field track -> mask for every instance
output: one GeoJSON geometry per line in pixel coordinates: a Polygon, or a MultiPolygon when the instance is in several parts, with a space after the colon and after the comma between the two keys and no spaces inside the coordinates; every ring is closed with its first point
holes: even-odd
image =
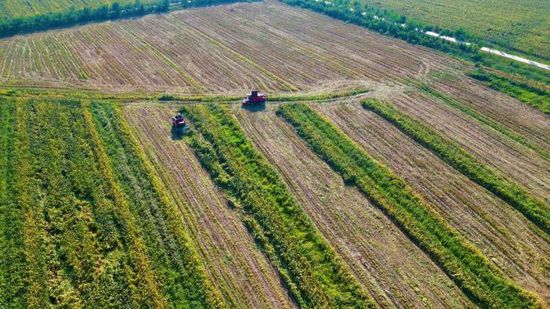
{"type": "Polygon", "coordinates": [[[542,270],[549,265],[550,246],[543,233],[513,208],[475,184],[458,172],[445,164],[430,152],[411,140],[390,124],[373,113],[362,109],[361,105],[354,103],[311,106],[322,113],[365,149],[371,155],[385,164],[404,179],[432,205],[456,228],[479,248],[483,253],[509,276],[528,290],[536,291],[547,303],[550,298],[550,282],[542,270]]]}
{"type": "Polygon", "coordinates": [[[300,203],[324,235],[349,265],[358,279],[369,291],[381,306],[418,307],[422,304],[438,307],[454,307],[459,308],[471,306],[469,301],[441,270],[398,229],[356,189],[346,187],[340,177],[327,165],[308,149],[288,124],[276,116],[271,106],[269,110],[256,112],[244,111],[236,112],[238,118],[247,134],[257,146],[277,168],[300,203]],[[428,272],[430,276],[421,275],[428,272]]]}
{"type": "Polygon", "coordinates": [[[234,211],[229,208],[225,199],[211,181],[207,172],[202,169],[193,152],[183,140],[175,141],[171,139],[169,120],[176,108],[165,106],[141,105],[127,105],[124,109],[125,115],[130,124],[134,127],[140,141],[157,168],[172,197],[176,202],[181,213],[181,217],[199,249],[200,258],[213,284],[222,294],[226,303],[238,307],[269,307],[290,308],[294,306],[280,282],[278,275],[261,252],[256,247],[253,240],[234,211]]]}
{"type": "Polygon", "coordinates": [[[169,91],[185,93],[240,93],[252,87],[257,87],[269,92],[278,91],[314,90],[342,81],[389,81],[393,83],[424,76],[432,70],[454,71],[463,65],[452,59],[424,48],[413,46],[401,41],[374,34],[362,28],[345,24],[336,20],[304,10],[293,8],[274,2],[226,5],[200,9],[191,9],[163,15],[151,15],[138,19],[88,25],[69,29],[14,37],[0,41],[0,81],[15,85],[29,85],[47,87],[70,87],[100,89],[106,91],[169,91]]]}

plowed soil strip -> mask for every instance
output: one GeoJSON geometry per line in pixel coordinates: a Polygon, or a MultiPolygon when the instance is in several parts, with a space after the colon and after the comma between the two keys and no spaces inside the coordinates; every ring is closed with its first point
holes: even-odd
{"type": "Polygon", "coordinates": [[[237,116],[248,136],[284,177],[291,190],[317,226],[348,264],[361,283],[368,289],[381,306],[416,307],[422,304],[437,307],[467,307],[472,305],[438,267],[385,217],[383,213],[375,207],[356,189],[344,186],[340,176],[333,172],[330,167],[310,151],[289,125],[277,117],[271,109],[259,112],[243,111],[236,112],[237,116]],[[422,275],[430,272],[430,276],[422,275]]]}
{"type": "Polygon", "coordinates": [[[171,139],[169,120],[176,109],[164,106],[144,105],[136,104],[125,106],[124,111],[126,117],[135,130],[146,151],[160,172],[163,180],[174,200],[178,204],[183,220],[199,250],[200,259],[204,264],[211,282],[222,294],[227,303],[236,307],[290,307],[294,306],[280,282],[278,275],[261,252],[256,247],[253,240],[235,213],[227,205],[226,201],[211,181],[207,172],[202,169],[193,152],[184,141],[171,139]]]}
{"type": "Polygon", "coordinates": [[[385,164],[407,182],[414,190],[422,195],[454,227],[471,241],[495,264],[514,280],[527,289],[538,292],[548,303],[550,299],[550,280],[545,272],[550,262],[550,246],[548,241],[535,226],[517,211],[440,160],[430,152],[414,142],[390,124],[375,114],[365,110],[357,103],[348,103],[344,104],[311,105],[326,116],[375,158],[385,164]]]}

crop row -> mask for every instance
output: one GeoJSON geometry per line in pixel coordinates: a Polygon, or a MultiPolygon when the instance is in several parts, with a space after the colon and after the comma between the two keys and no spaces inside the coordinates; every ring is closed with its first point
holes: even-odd
{"type": "Polygon", "coordinates": [[[167,219],[166,212],[176,213],[162,197],[162,192],[136,150],[128,146],[132,144],[131,136],[124,135],[114,109],[107,125],[100,112],[105,110],[99,102],[83,108],[80,101],[53,101],[20,99],[2,102],[0,127],[2,151],[0,162],[2,169],[0,176],[0,240],[3,258],[0,264],[0,306],[43,307],[54,305],[73,307],[117,307],[134,306],[163,307],[168,304],[206,307],[215,303],[214,295],[210,298],[209,289],[187,243],[177,219],[167,219]],[[144,200],[156,207],[154,215],[158,218],[152,225],[146,215],[137,211],[136,193],[127,191],[129,186],[147,196],[144,200]],[[115,133],[129,140],[125,145],[116,144],[121,151],[115,154],[104,141],[115,133]],[[145,179],[138,184],[124,182],[137,177],[145,179]],[[119,177],[123,166],[127,178],[119,177]],[[147,173],[136,174],[136,169],[147,173]],[[166,249],[166,242],[172,247],[166,249]]]}
{"type": "Polygon", "coordinates": [[[409,116],[402,113],[394,109],[391,105],[380,102],[374,99],[369,99],[362,102],[363,107],[373,111],[394,125],[403,132],[422,145],[430,150],[445,162],[453,167],[476,183],[482,186],[515,208],[547,233],[550,233],[550,209],[540,201],[531,196],[523,189],[516,184],[505,178],[489,167],[483,164],[451,141],[443,137],[432,129],[409,116]]]}
{"type": "Polygon", "coordinates": [[[282,105],[278,110],[278,114],[294,126],[298,133],[315,152],[343,177],[346,183],[356,185],[375,205],[383,210],[409,237],[429,254],[471,299],[484,307],[534,307],[538,305],[536,298],[529,293],[518,288],[499,271],[474,247],[410,189],[404,181],[396,176],[385,166],[375,160],[357,146],[342,133],[321,116],[304,104],[282,105]]]}
{"type": "Polygon", "coordinates": [[[190,142],[203,166],[207,169],[218,186],[226,193],[231,205],[241,214],[241,218],[261,248],[276,267],[290,292],[299,305],[305,307],[331,306],[338,307],[348,306],[359,307],[372,306],[372,302],[356,281],[289,192],[281,178],[266,160],[246,138],[236,119],[228,114],[225,108],[211,104],[186,107],[183,110],[194,124],[190,142]]]}
{"type": "Polygon", "coordinates": [[[485,70],[479,69],[470,74],[470,76],[482,82],[489,87],[501,92],[505,93],[535,108],[548,115],[550,115],[550,91],[532,86],[522,82],[515,81],[511,79],[503,77],[485,70]]]}
{"type": "Polygon", "coordinates": [[[550,153],[543,148],[533,143],[523,136],[506,127],[500,123],[475,110],[474,108],[469,107],[428,85],[423,85],[419,88],[424,92],[438,99],[443,103],[460,111],[468,115],[483,124],[499,132],[514,141],[538,153],[543,157],[550,160],[550,153]]]}
{"type": "Polygon", "coordinates": [[[151,265],[161,284],[165,298],[172,304],[187,304],[192,307],[203,307],[208,305],[210,301],[217,301],[210,287],[206,282],[203,274],[203,270],[198,267],[194,250],[180,220],[176,215],[178,211],[161,186],[159,179],[146,157],[131,134],[118,108],[115,103],[94,102],[88,106],[93,119],[93,125],[97,131],[114,177],[117,181],[122,194],[126,200],[132,214],[139,219],[139,229],[151,261],[151,265]]]}

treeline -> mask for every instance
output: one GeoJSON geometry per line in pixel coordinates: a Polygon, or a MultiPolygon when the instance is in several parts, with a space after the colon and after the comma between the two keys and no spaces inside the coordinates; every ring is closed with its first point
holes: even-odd
{"type": "Polygon", "coordinates": [[[374,112],[394,125],[400,130],[411,138],[431,151],[442,160],[466,176],[474,182],[478,184],[494,194],[519,211],[527,218],[547,233],[550,233],[550,208],[542,202],[533,197],[515,183],[503,177],[491,168],[483,164],[456,144],[440,135],[432,129],[407,115],[398,111],[390,105],[379,101],[375,99],[368,99],[362,102],[363,107],[374,112]]]}
{"type": "Polygon", "coordinates": [[[374,306],[372,301],[326,241],[319,233],[307,215],[288,190],[281,177],[245,136],[237,121],[227,108],[214,104],[183,107],[183,111],[192,122],[191,144],[200,162],[210,174],[214,181],[226,194],[231,206],[237,211],[247,228],[254,237],[258,245],[271,261],[278,271],[286,287],[299,306],[305,308],[329,307],[340,308],[362,308],[374,306]]]}
{"type": "MultiPolygon", "coordinates": [[[[42,14],[30,16],[4,19],[0,20],[0,38],[14,35],[39,31],[55,28],[66,27],[91,22],[97,22],[114,19],[126,18],[142,16],[147,14],[168,12],[170,10],[171,0],[155,0],[144,4],[141,0],[137,0],[133,3],[129,4],[122,4],[118,2],[113,2],[110,6],[105,4],[97,7],[86,7],[81,9],[69,8],[65,11],[42,14]]],[[[179,7],[184,8],[236,2],[233,0],[195,0],[189,1],[183,0],[180,2],[176,2],[179,7]]]]}
{"type": "Polygon", "coordinates": [[[286,104],[277,109],[277,114],[291,124],[314,152],[340,174],[347,184],[354,185],[366,195],[372,203],[381,209],[417,244],[432,257],[432,258],[465,293],[469,297],[482,308],[524,308],[541,307],[540,303],[536,297],[518,287],[488,261],[484,255],[480,252],[416,195],[407,184],[390,170],[362,150],[343,133],[305,104],[286,104]]]}
{"type": "Polygon", "coordinates": [[[496,90],[507,94],[535,108],[548,115],[550,115],[550,92],[528,84],[523,82],[519,82],[508,78],[503,77],[482,69],[478,69],[470,74],[470,76],[482,82],[486,85],[496,90]]]}

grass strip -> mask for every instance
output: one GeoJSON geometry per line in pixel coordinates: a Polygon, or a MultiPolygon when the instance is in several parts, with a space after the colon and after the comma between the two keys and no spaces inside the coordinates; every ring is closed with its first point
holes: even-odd
{"type": "Polygon", "coordinates": [[[281,106],[276,113],[291,124],[317,155],[327,162],[333,169],[341,175],[346,183],[356,185],[375,205],[381,209],[420,247],[429,254],[432,258],[464,292],[469,297],[482,307],[505,308],[518,308],[541,307],[540,302],[536,297],[516,286],[491,264],[480,252],[455,230],[438,214],[410,189],[404,181],[396,176],[385,166],[375,160],[362,150],[344,134],[320,115],[304,104],[289,104],[281,106]]]}
{"type": "Polygon", "coordinates": [[[442,160],[469,178],[474,182],[480,185],[500,198],[516,209],[545,232],[550,234],[550,209],[542,202],[529,195],[525,190],[515,183],[505,178],[491,168],[483,164],[471,155],[454,143],[420,122],[405,114],[398,111],[389,104],[383,103],[375,99],[367,99],[362,102],[363,107],[374,112],[394,125],[405,134],[431,151],[442,160]]]}
{"type": "Polygon", "coordinates": [[[291,194],[279,175],[263,156],[259,153],[245,136],[237,121],[227,108],[219,105],[208,105],[184,106],[183,111],[191,121],[192,127],[190,143],[202,165],[209,171],[216,184],[226,193],[232,207],[234,207],[262,250],[274,264],[291,294],[300,307],[350,307],[361,308],[374,306],[371,299],[360,287],[356,280],[326,241],[291,194]]]}

